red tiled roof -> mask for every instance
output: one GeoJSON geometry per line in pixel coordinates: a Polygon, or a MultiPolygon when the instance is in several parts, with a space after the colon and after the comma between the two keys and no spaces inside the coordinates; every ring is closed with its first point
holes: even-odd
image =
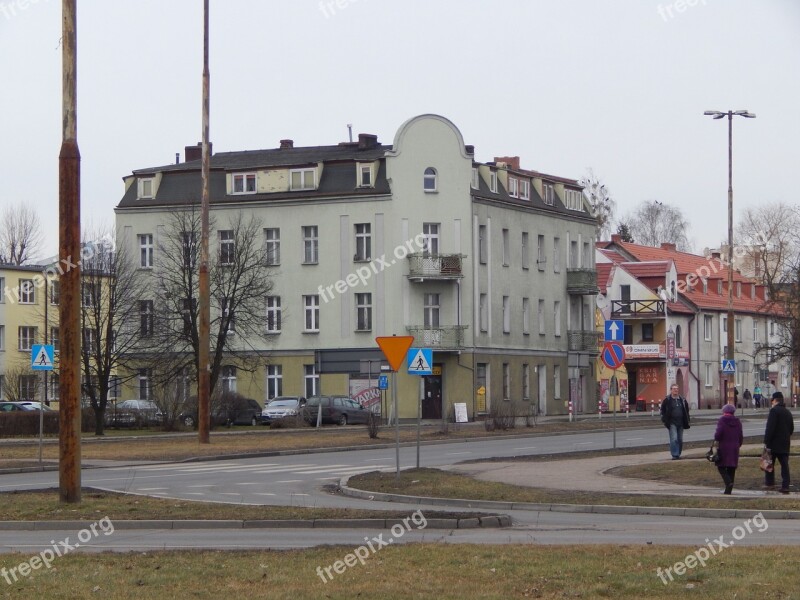
{"type": "Polygon", "coordinates": [[[659,277],[663,280],[664,276],[669,269],[671,261],[648,261],[646,262],[628,262],[622,263],[623,268],[638,278],[649,277],[659,277]]]}
{"type": "Polygon", "coordinates": [[[607,289],[609,280],[614,267],[613,263],[596,263],[598,286],[601,292],[605,294],[607,289]]]}

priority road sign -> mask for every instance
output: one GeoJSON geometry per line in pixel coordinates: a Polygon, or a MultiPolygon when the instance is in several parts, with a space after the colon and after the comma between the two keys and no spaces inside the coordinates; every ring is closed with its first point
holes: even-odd
{"type": "Polygon", "coordinates": [[[378,379],[378,389],[383,390],[387,390],[388,388],[388,376],[386,375],[380,375],[378,379]]]}
{"type": "Polygon", "coordinates": [[[736,365],[734,359],[723,359],[721,362],[721,369],[723,373],[728,374],[734,374],[736,371],[736,365]]]}
{"type": "Polygon", "coordinates": [[[408,354],[408,373],[414,375],[432,375],[432,366],[433,362],[432,349],[416,348],[411,348],[408,354]]]}
{"type": "Polygon", "coordinates": [[[601,360],[608,369],[617,369],[624,363],[625,357],[625,351],[623,345],[618,342],[611,341],[605,343],[601,355],[601,360]]]}
{"type": "Polygon", "coordinates": [[[34,344],[31,350],[31,368],[34,370],[53,370],[54,356],[54,345],[34,344]]]}
{"type": "Polygon", "coordinates": [[[375,338],[377,343],[388,361],[392,371],[397,372],[402,364],[405,357],[414,340],[414,336],[384,336],[375,338]]]}
{"type": "Polygon", "coordinates": [[[624,337],[624,320],[605,320],[605,325],[604,330],[605,334],[604,339],[606,341],[621,341],[624,337]]]}

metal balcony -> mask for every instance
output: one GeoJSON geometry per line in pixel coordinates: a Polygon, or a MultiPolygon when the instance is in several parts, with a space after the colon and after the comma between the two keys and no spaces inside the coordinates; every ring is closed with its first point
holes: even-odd
{"type": "Polygon", "coordinates": [[[664,300],[649,300],[629,300],[625,301],[613,300],[611,304],[612,312],[611,311],[612,318],[646,318],[650,319],[664,317],[664,300]]]}
{"type": "Polygon", "coordinates": [[[464,345],[464,330],[468,327],[465,325],[441,327],[434,328],[421,326],[408,326],[407,330],[409,334],[414,336],[414,346],[419,347],[443,350],[449,349],[454,350],[462,349],[464,345]]]}
{"type": "Polygon", "coordinates": [[[573,295],[595,295],[600,292],[597,283],[597,273],[595,269],[575,268],[567,268],[567,293],[573,295]]]}
{"type": "Polygon", "coordinates": [[[568,352],[576,352],[598,354],[601,343],[602,332],[584,330],[567,331],[568,343],[568,352]]]}
{"type": "Polygon", "coordinates": [[[409,280],[416,282],[421,282],[427,280],[455,280],[463,278],[462,265],[463,254],[440,254],[434,255],[422,253],[408,254],[409,264],[409,280]]]}

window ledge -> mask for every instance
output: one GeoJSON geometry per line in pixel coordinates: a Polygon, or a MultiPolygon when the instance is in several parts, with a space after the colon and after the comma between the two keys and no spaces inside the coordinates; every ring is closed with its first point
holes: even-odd
{"type": "Polygon", "coordinates": [[[303,329],[302,334],[318,334],[321,332],[318,330],[304,330],[303,329]]]}

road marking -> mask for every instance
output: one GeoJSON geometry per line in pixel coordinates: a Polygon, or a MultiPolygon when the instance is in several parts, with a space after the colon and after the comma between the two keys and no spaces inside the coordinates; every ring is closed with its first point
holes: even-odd
{"type": "Polygon", "coordinates": [[[374,458],[372,459],[366,459],[362,462],[377,462],[382,461],[387,459],[381,458],[374,458]]]}
{"type": "Polygon", "coordinates": [[[459,455],[470,454],[473,452],[467,451],[465,452],[456,452],[446,453],[446,455],[459,455]]]}
{"type": "Polygon", "coordinates": [[[137,491],[147,491],[166,490],[170,488],[162,487],[157,487],[153,488],[137,488],[137,491]]]}
{"type": "Polygon", "coordinates": [[[577,445],[591,445],[595,443],[593,442],[578,442],[574,444],[577,445]]]}
{"type": "Polygon", "coordinates": [[[236,485],[262,485],[265,483],[263,482],[237,482],[236,485]]]}
{"type": "Polygon", "coordinates": [[[516,450],[522,450],[535,449],[538,447],[532,446],[528,447],[521,447],[513,448],[516,450]]]}
{"type": "Polygon", "coordinates": [[[626,441],[635,441],[645,439],[641,437],[637,437],[635,438],[626,438],[626,441]]]}
{"type": "Polygon", "coordinates": [[[218,492],[218,495],[230,495],[241,496],[241,494],[240,493],[226,492],[218,492]]]}
{"type": "Polygon", "coordinates": [[[282,480],[284,481],[280,481],[272,482],[276,484],[291,483],[300,482],[303,480],[282,480]]]}
{"type": "Polygon", "coordinates": [[[211,487],[215,484],[200,484],[198,485],[191,485],[185,487],[192,488],[211,487]]]}
{"type": "Polygon", "coordinates": [[[355,471],[363,472],[371,468],[375,469],[387,467],[390,465],[374,465],[370,467],[360,466],[350,467],[339,469],[331,469],[329,468],[303,472],[302,474],[315,474],[328,472],[333,473],[347,473],[355,471]]]}
{"type": "Polygon", "coordinates": [[[205,493],[201,492],[183,492],[184,495],[192,495],[205,496],[205,493]]]}
{"type": "Polygon", "coordinates": [[[253,495],[273,496],[277,495],[274,493],[253,493],[253,495]]]}

